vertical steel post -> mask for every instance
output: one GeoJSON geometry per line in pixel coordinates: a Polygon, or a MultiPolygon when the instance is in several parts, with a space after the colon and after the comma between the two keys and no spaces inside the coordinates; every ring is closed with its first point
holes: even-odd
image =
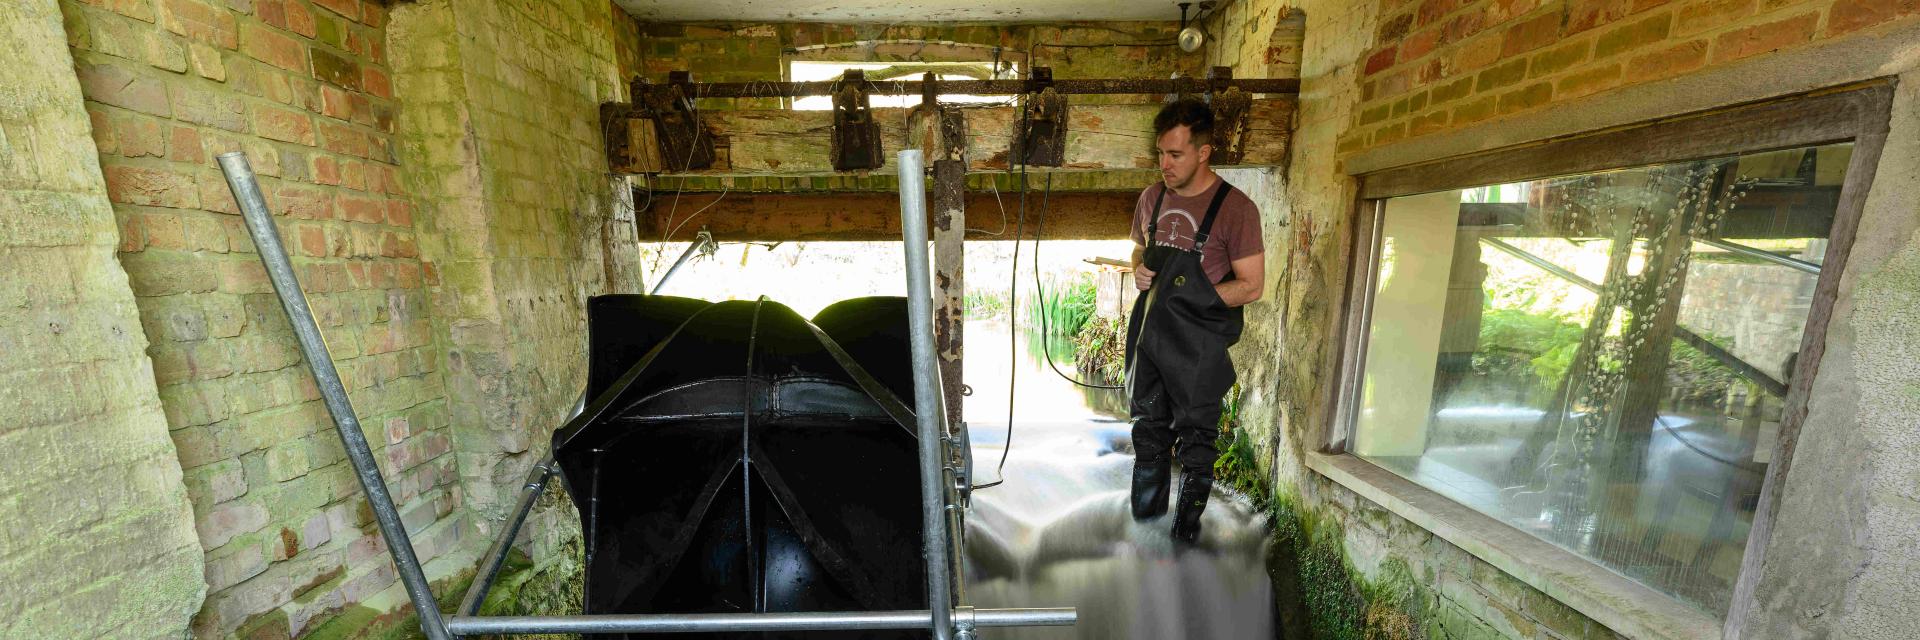
{"type": "Polygon", "coordinates": [[[924,536],[923,551],[927,572],[927,588],[934,640],[951,640],[953,634],[949,555],[947,540],[946,457],[943,450],[945,437],[944,414],[939,377],[939,359],[934,346],[924,167],[922,151],[914,149],[897,153],[908,296],[911,345],[919,445],[924,536]]]}
{"type": "Polygon", "coordinates": [[[402,582],[419,615],[422,630],[430,640],[451,640],[412,544],[373,457],[355,413],[282,244],[251,167],[242,152],[228,152],[217,157],[272,284],[286,312],[301,349],[332,417],[349,459],[364,490],[402,582]]]}

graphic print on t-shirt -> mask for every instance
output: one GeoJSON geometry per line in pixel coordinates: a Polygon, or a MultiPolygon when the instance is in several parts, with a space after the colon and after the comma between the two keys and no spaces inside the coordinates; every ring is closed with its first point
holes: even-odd
{"type": "Polygon", "coordinates": [[[1157,222],[1156,243],[1170,245],[1185,250],[1192,251],[1199,224],[1199,218],[1194,214],[1179,208],[1163,209],[1157,222]]]}

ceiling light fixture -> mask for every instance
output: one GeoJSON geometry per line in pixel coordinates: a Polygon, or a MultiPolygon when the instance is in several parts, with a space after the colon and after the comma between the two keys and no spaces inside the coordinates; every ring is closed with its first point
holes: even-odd
{"type": "Polygon", "coordinates": [[[1211,1],[1199,2],[1201,13],[1192,18],[1196,26],[1188,26],[1188,8],[1194,3],[1188,2],[1177,3],[1181,10],[1181,27],[1177,39],[1178,46],[1185,52],[1195,52],[1205,43],[1206,36],[1203,30],[1197,25],[1215,3],[1211,1]]]}

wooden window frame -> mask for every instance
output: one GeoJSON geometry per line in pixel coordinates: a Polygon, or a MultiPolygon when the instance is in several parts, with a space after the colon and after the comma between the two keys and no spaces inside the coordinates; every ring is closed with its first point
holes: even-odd
{"type": "Polygon", "coordinates": [[[1320,428],[1320,453],[1346,455],[1353,438],[1381,240],[1380,228],[1387,198],[1617,169],[1846,142],[1854,145],[1839,196],[1829,240],[1788,391],[1778,438],[1764,479],[1729,610],[1723,620],[1723,637],[1731,639],[1742,633],[1765,554],[1779,508],[1779,499],[1807,413],[1807,400],[1823,357],[1830,318],[1887,134],[1893,94],[1893,80],[1886,78],[1710,110],[1360,174],[1348,247],[1348,282],[1341,301],[1342,321],[1336,328],[1335,384],[1328,387],[1329,412],[1320,428]]]}

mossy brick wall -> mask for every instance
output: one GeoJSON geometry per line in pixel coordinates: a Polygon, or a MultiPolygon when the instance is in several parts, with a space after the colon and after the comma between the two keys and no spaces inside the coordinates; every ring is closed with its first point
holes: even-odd
{"type": "Polygon", "coordinates": [[[64,46],[60,10],[55,0],[15,0],[0,8],[0,67],[11,71],[0,75],[0,354],[0,451],[7,452],[0,479],[7,486],[0,507],[0,638],[181,637],[204,596],[202,558],[180,469],[156,388],[133,292],[115,257],[118,236],[78,83],[68,70],[74,61],[64,46]]]}
{"type": "Polygon", "coordinates": [[[1358,93],[1345,53],[1368,45],[1370,8],[1341,2],[1293,3],[1242,0],[1223,7],[1208,24],[1209,32],[1223,35],[1208,52],[1210,63],[1233,67],[1236,76],[1299,74],[1303,81],[1293,156],[1281,194],[1262,202],[1268,248],[1268,291],[1248,315],[1249,325],[1234,358],[1242,377],[1241,424],[1254,434],[1263,485],[1278,477],[1276,503],[1290,505],[1281,515],[1316,523],[1316,538],[1302,540],[1290,580],[1305,605],[1303,622],[1317,638],[1612,638],[1612,632],[1442,539],[1304,468],[1305,440],[1325,416],[1322,387],[1329,380],[1324,360],[1328,331],[1336,320],[1330,292],[1343,285],[1346,268],[1336,248],[1352,202],[1352,186],[1339,184],[1335,140],[1358,93]]]}
{"type": "MultiPolygon", "coordinates": [[[[1204,54],[1183,52],[1173,44],[1179,27],[1175,22],[1094,22],[1035,24],[919,24],[741,23],[637,23],[637,72],[654,83],[664,82],[669,72],[688,69],[699,82],[786,80],[786,60],[901,62],[991,61],[998,46],[1003,60],[1017,64],[1023,75],[1032,66],[1049,66],[1057,78],[1166,77],[1175,72],[1202,77],[1206,71],[1204,54]]],[[[780,108],[780,99],[703,99],[705,108],[780,108]]],[[[1074,103],[1145,102],[1159,97],[1143,96],[1074,96],[1074,103]]],[[[622,67],[623,77],[630,79],[635,71],[622,67]]]]}
{"type": "Polygon", "coordinates": [[[240,3],[191,0],[63,0],[60,5],[119,231],[120,260],[132,282],[159,392],[184,473],[205,561],[206,602],[195,622],[196,634],[213,636],[265,626],[296,634],[313,619],[394,585],[393,571],[342,448],[212,156],[234,149],[248,153],[382,468],[422,557],[435,559],[462,537],[448,407],[437,354],[412,202],[394,158],[395,102],[385,34],[388,8],[365,0],[254,0],[240,3]]]}
{"type": "Polygon", "coordinates": [[[1654,81],[1819,41],[1869,32],[1920,18],[1920,5],[1887,0],[1379,0],[1372,42],[1353,62],[1360,70],[1361,99],[1338,150],[1353,151],[1447,130],[1506,115],[1545,108],[1618,87],[1654,81]]]}
{"type": "MultiPolygon", "coordinates": [[[[1303,558],[1304,563],[1338,561],[1367,606],[1345,620],[1320,612],[1315,626],[1326,632],[1349,627],[1384,638],[1421,637],[1412,634],[1396,635],[1398,629],[1418,629],[1427,638],[1495,639],[1499,638],[1562,639],[1613,639],[1621,636],[1531,586],[1324,477],[1314,475],[1300,491],[1315,505],[1309,515],[1328,524],[1337,543],[1325,551],[1337,552],[1339,557],[1303,558]]],[[[1329,581],[1303,581],[1303,586],[1326,590],[1340,586],[1329,581]]],[[[1330,567],[1306,567],[1308,577],[1330,567]]]]}
{"type": "MultiPolygon", "coordinates": [[[[548,448],[550,435],[582,392],[585,380],[585,301],[592,295],[639,290],[631,208],[616,206],[626,182],[608,177],[598,126],[598,104],[625,99],[615,62],[615,10],[607,0],[547,0],[507,3],[484,0],[427,0],[396,8],[392,36],[399,93],[403,102],[401,155],[413,170],[408,178],[421,198],[425,253],[434,273],[435,330],[445,347],[444,364],[453,405],[454,445],[464,485],[484,536],[515,502],[520,479],[548,448]]],[[[545,508],[530,522],[534,558],[543,560],[578,529],[570,512],[545,508]]]]}
{"type": "MultiPolygon", "coordinates": [[[[1277,18],[1297,10],[1305,13],[1301,101],[1285,198],[1289,227],[1269,245],[1269,272],[1277,274],[1274,291],[1249,316],[1248,339],[1270,338],[1278,346],[1259,363],[1240,358],[1246,395],[1242,423],[1264,436],[1263,476],[1278,479],[1280,497],[1340,528],[1339,552],[1357,594],[1379,594],[1396,584],[1417,596],[1398,601],[1429,637],[1605,637],[1612,632],[1305,467],[1305,458],[1333,407],[1326,403],[1339,310],[1333,303],[1346,285],[1347,250],[1356,183],[1345,175],[1342,162],[1359,152],[1382,153],[1394,142],[1465,127],[1499,127],[1503,118],[1563,107],[1625,87],[1679,78],[1781,51],[1850,39],[1872,40],[1915,31],[1910,3],[1835,1],[1527,0],[1387,0],[1376,2],[1237,0],[1208,22],[1222,38],[1209,60],[1253,76],[1268,60],[1252,54],[1287,26],[1277,18]]],[[[1889,620],[1911,610],[1846,595],[1852,589],[1894,593],[1913,580],[1898,576],[1912,562],[1882,551],[1916,525],[1906,509],[1871,507],[1908,501],[1877,489],[1898,476],[1898,454],[1876,457],[1887,470],[1842,463],[1849,451],[1914,450],[1912,438],[1894,435],[1889,417],[1914,406],[1911,392],[1861,393],[1850,376],[1905,381],[1875,385],[1878,390],[1911,389],[1912,368],[1882,354],[1905,353],[1890,344],[1920,336],[1903,321],[1853,320],[1880,351],[1828,351],[1840,374],[1822,372],[1837,423],[1808,432],[1829,464],[1814,472],[1797,462],[1782,507],[1782,525],[1761,584],[1747,637],[1818,637],[1846,628],[1869,637],[1901,637],[1889,620]],[[1873,526],[1837,526],[1818,504],[1834,495],[1861,496],[1848,507],[1873,526]],[[1852,371],[1855,359],[1875,366],[1852,371]],[[1865,567],[1837,573],[1825,567],[1865,567]]],[[[1911,202],[1912,148],[1888,146],[1862,228],[1885,224],[1888,232],[1873,234],[1872,262],[1855,262],[1848,270],[1913,263],[1911,202]]],[[[1911,307],[1913,287],[1900,266],[1862,279],[1863,309],[1911,307]]],[[[1914,99],[1904,82],[1895,110],[1895,139],[1914,99]]],[[[1851,346],[1855,331],[1837,314],[1834,336],[1851,346]]],[[[1816,388],[1809,425],[1821,418],[1821,391],[1816,388]]],[[[1896,73],[1912,65],[1909,61],[1886,65],[1880,73],[1896,73]]],[[[1848,313],[1852,294],[1843,292],[1838,314],[1848,313]]]]}

